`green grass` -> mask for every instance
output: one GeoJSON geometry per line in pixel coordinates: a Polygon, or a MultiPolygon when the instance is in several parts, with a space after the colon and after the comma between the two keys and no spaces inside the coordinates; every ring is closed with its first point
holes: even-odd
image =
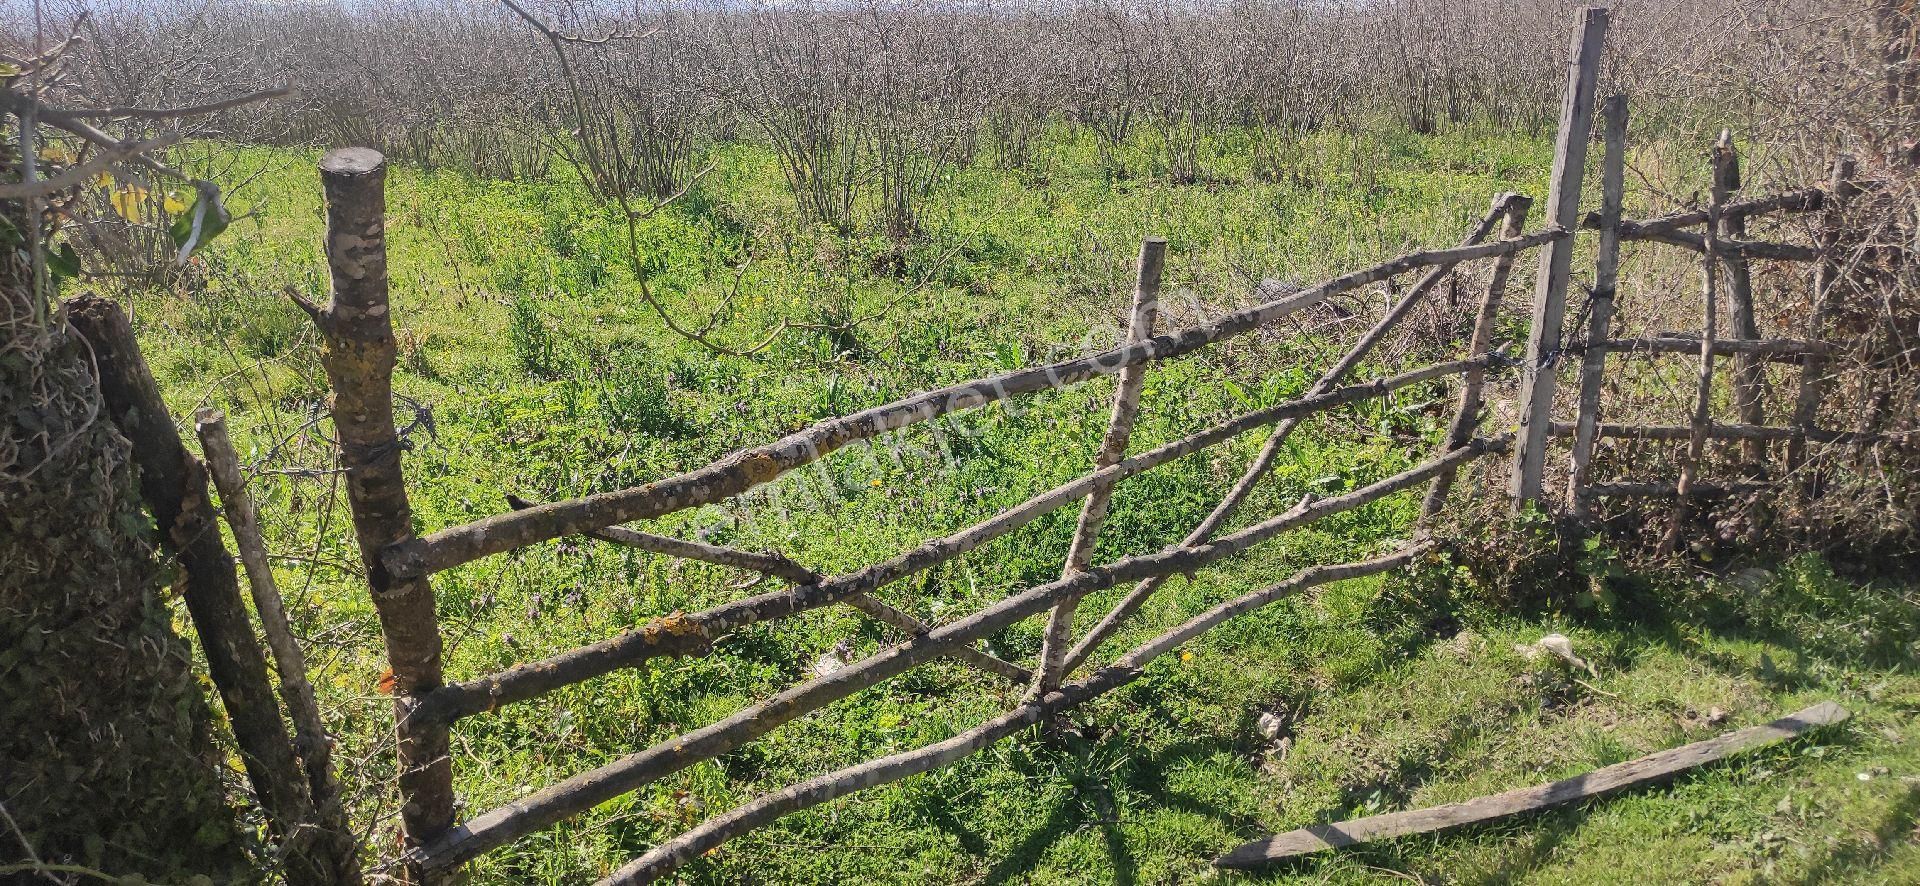
{"type": "MultiPolygon", "coordinates": [[[[1606,803],[1454,836],[1412,839],[1280,868],[1260,880],[1590,881],[1920,879],[1912,836],[1920,762],[1912,589],[1854,586],[1800,560],[1750,594],[1711,584],[1670,586],[1600,616],[1481,605],[1475,589],[1391,579],[1348,582],[1228,625],[1049,734],[1027,733],[955,766],[782,820],[687,869],[693,882],[1177,882],[1212,878],[1206,859],[1240,841],[1278,829],[1530,784],[1670,746],[1832,696],[1857,712],[1846,727],[1606,803]],[[1601,669],[1587,684],[1513,649],[1560,629],[1601,669]],[[1254,730],[1258,714],[1284,709],[1295,719],[1284,756],[1254,730]]],[[[921,213],[926,236],[897,258],[890,243],[821,233],[797,221],[770,155],[751,145],[723,146],[699,192],[640,224],[637,269],[620,222],[571,181],[496,182],[396,165],[389,176],[389,240],[401,361],[395,387],[434,419],[411,434],[406,469],[419,526],[428,531],[504,510],[506,493],[549,499],[644,483],[826,418],[935,386],[1109,344],[1125,311],[1139,237],[1167,234],[1173,324],[1239,306],[1261,276],[1309,282],[1421,245],[1453,243],[1499,190],[1544,194],[1549,145],[1519,136],[1464,129],[1441,136],[1321,133],[1288,146],[1285,175],[1252,179],[1244,145],[1221,147],[1210,184],[1177,188],[1153,177],[1149,156],[1127,158],[1138,179],[1102,174],[1089,138],[1056,131],[1033,169],[1007,173],[982,162],[956,174],[921,213]],[[635,293],[636,276],[691,325],[725,305],[713,336],[738,350],[785,322],[800,324],[755,357],[718,356],[671,333],[635,293]]],[[[307,426],[328,396],[311,327],[280,293],[326,294],[315,153],[247,147],[238,164],[260,175],[232,201],[246,212],[179,291],[128,294],[145,350],[177,416],[209,403],[227,409],[243,454],[273,469],[254,478],[283,585],[311,652],[362,820],[392,821],[390,707],[376,692],[381,646],[326,442],[307,426]]],[[[1106,419],[1107,381],[904,431],[877,447],[854,447],[743,498],[659,520],[656,530],[785,553],[820,571],[845,572],[991,514],[1087,469],[1106,419]]],[[[894,639],[849,611],[830,609],[736,632],[711,657],[654,664],[465,722],[454,730],[458,792],[471,813],[716,718],[802,679],[816,656],[844,639],[863,655],[894,639]]],[[[954,734],[1018,702],[1017,689],[944,663],[904,676],[489,857],[474,867],[478,883],[574,882],[606,871],[701,817],[788,782],[954,734]]],[[[611,635],[641,620],[739,597],[739,575],[571,538],[436,575],[450,674],[462,679],[611,635]]],[[[1318,335],[1252,335],[1149,374],[1136,451],[1305,389],[1333,347],[1318,335]]],[[[1303,427],[1242,520],[1384,476],[1419,460],[1441,430],[1437,386],[1303,427]]],[[[1121,644],[1304,566],[1382,552],[1406,536],[1417,506],[1404,495],[1342,515],[1160,592],[1121,644]]],[[[1058,574],[1074,519],[1069,508],[880,595],[936,623],[1058,574]]],[[[1102,560],[1153,549],[1181,537],[1239,472],[1257,441],[1239,441],[1124,483],[1098,550],[1102,560]]],[[[1041,629],[1031,620],[988,642],[998,655],[1033,656],[1041,629]]],[[[1367,377],[1421,357],[1410,354],[1368,364],[1367,377]]],[[[1114,592],[1081,607],[1094,619],[1114,592]]]]}

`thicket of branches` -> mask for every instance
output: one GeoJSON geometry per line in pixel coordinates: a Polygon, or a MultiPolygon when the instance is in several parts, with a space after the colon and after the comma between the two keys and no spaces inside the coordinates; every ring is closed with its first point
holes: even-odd
{"type": "MultiPolygon", "coordinates": [[[[1545,132],[1554,122],[1573,3],[1566,0],[1389,0],[1366,4],[1263,0],[1226,3],[1080,0],[1057,6],[935,2],[928,0],[692,5],[650,0],[613,4],[560,0],[491,4],[434,0],[354,5],[126,0],[93,10],[89,87],[116,104],[178,106],[238,88],[290,84],[296,95],[269,108],[238,109],[219,121],[219,130],[238,140],[372,146],[399,158],[500,176],[541,175],[555,156],[577,163],[598,192],[659,198],[680,190],[698,171],[703,146],[736,136],[763,140],[777,151],[803,217],[844,232],[864,223],[897,238],[914,232],[914,205],[942,175],[984,148],[992,162],[1015,167],[1030,163],[1033,140],[1051,122],[1075,123],[1093,138],[1102,162],[1116,175],[1154,174],[1187,183],[1209,177],[1209,148],[1238,133],[1269,149],[1283,140],[1260,136],[1391,121],[1424,132],[1474,119],[1545,132]]],[[[1730,27],[1756,0],[1668,2],[1618,2],[1612,76],[1624,85],[1669,86],[1676,72],[1715,73],[1754,41],[1753,33],[1730,27]]],[[[1769,13],[1796,0],[1757,0],[1769,13]]]]}

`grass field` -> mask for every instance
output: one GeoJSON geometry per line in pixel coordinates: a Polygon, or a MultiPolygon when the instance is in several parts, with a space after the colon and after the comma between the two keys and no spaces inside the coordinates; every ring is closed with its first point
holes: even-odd
{"type": "MultiPolygon", "coordinates": [[[[1316,858],[1257,877],[1261,881],[1632,882],[1919,882],[1920,680],[1911,672],[1920,615],[1912,586],[1864,583],[1805,557],[1724,580],[1623,581],[1609,607],[1554,607],[1555,594],[1498,603],[1448,569],[1344,583],[1234,622],[1048,733],[1029,732],[956,766],[785,819],[686,869],[691,882],[1181,882],[1217,879],[1206,859],[1240,841],[1284,828],[1522,786],[1629,758],[1834,698],[1856,713],[1847,725],[1644,792],[1505,826],[1316,858]],[[1597,677],[1516,650],[1552,631],[1567,632],[1597,677]],[[1287,719],[1284,748],[1255,729],[1264,711],[1287,719]]],[[[1034,168],[1015,174],[979,162],[948,181],[921,214],[925,237],[907,249],[800,225],[770,154],[749,144],[723,147],[697,192],[641,223],[631,251],[625,226],[569,179],[502,183],[397,165],[389,177],[391,267],[402,355],[397,389],[432,417],[412,430],[406,468],[419,526],[431,530],[504,510],[506,493],[551,499],[643,483],[823,419],[930,387],[1110,344],[1124,315],[1139,237],[1170,238],[1171,325],[1241,306],[1262,276],[1308,283],[1416,246],[1454,243],[1499,190],[1545,194],[1547,142],[1465,128],[1441,136],[1319,133],[1288,147],[1283,175],[1253,177],[1244,146],[1222,146],[1208,185],[1102,175],[1088,140],[1055,132],[1034,168]],[[758,355],[721,356],[671,333],[635,290],[638,275],[675,317],[738,351],[793,323],[758,355]]],[[[246,211],[179,290],[128,294],[144,348],[177,416],[222,406],[250,461],[283,586],[306,638],[362,819],[392,827],[390,725],[377,632],[328,449],[311,425],[327,398],[313,329],[282,292],[325,298],[316,152],[241,148],[238,167],[260,175],[233,198],[246,211]]],[[[971,522],[1087,470],[1105,422],[1110,383],[1096,381],[849,450],[739,500],[664,519],[657,530],[736,546],[777,549],[821,572],[844,572],[971,522]]],[[[619,673],[455,728],[457,790],[472,812],[714,719],[799,679],[839,642],[859,657],[893,639],[849,611],[830,609],[732,634],[715,655],[619,673]]],[[[1017,702],[1020,690],[945,663],[873,689],[478,863],[477,883],[575,883],[744,798],[829,769],[941,739],[1017,702]]],[[[736,598],[741,575],[575,539],[469,565],[435,577],[452,676],[464,678],[614,634],[641,619],[736,598]]],[[[1136,451],[1304,390],[1348,327],[1254,335],[1149,374],[1136,451]]],[[[1445,419],[1437,386],[1305,425],[1241,520],[1403,470],[1429,453],[1445,419]]],[[[1109,652],[1217,601],[1315,564],[1381,553],[1408,536],[1417,503],[1403,495],[1334,518],[1163,590],[1109,652]]],[[[1070,508],[880,596],[936,623],[1058,574],[1074,522],[1070,508]]],[[[1177,541],[1239,473],[1257,438],[1179,461],[1121,486],[1098,556],[1103,561],[1177,541]]],[[[1040,625],[1029,621],[988,644],[1004,658],[1036,654],[1040,625]]],[[[1361,378],[1426,360],[1410,348],[1388,348],[1361,378]]]]}

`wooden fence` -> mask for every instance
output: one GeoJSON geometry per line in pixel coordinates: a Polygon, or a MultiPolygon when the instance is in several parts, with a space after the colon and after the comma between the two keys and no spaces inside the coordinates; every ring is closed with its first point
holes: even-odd
{"type": "Polygon", "coordinates": [[[1715,151],[1715,186],[1707,206],[1647,220],[1621,219],[1628,107],[1618,95],[1604,102],[1601,208],[1581,218],[1582,183],[1608,16],[1596,7],[1580,15],[1543,227],[1526,230],[1532,199],[1503,194],[1458,245],[1409,254],[1296,291],[1262,286],[1258,304],[1201,325],[1155,332],[1163,240],[1143,242],[1127,340],[1104,352],[947,386],[818,424],[688,472],[632,488],[539,504],[514,500],[510,511],[416,537],[401,469],[403,443],[394,426],[390,380],[396,354],[388,304],[383,208],[384,158],[366,148],[335,151],[322,160],[333,299],[324,307],[302,303],[324,335],[332,406],[355,524],[393,675],[406,869],[414,880],[437,880],[471,859],[754,740],[785,723],[935,659],[952,658],[1031,689],[1012,710],[944,741],[823,775],[715,816],[622,867],[605,882],[649,882],[733,837],[792,812],[945,765],[1041,720],[1136,679],[1149,662],[1234,617],[1315,586],[1402,567],[1430,548],[1425,537],[1381,558],[1309,568],[1275,585],[1222,603],[1088,671],[1087,661],[1167,578],[1227,559],[1314,521],[1405,491],[1425,488],[1424,518],[1440,514],[1460,470],[1489,455],[1512,452],[1511,503],[1584,513],[1600,498],[1652,495],[1674,500],[1665,545],[1681,537],[1694,499],[1720,489],[1700,469],[1708,439],[1789,440],[1789,460],[1803,459],[1807,444],[1859,443],[1861,436],[1812,427],[1833,345],[1821,343],[1822,309],[1804,341],[1761,340],[1754,317],[1751,261],[1815,262],[1815,304],[1824,305],[1836,278],[1830,239],[1810,246],[1750,240],[1747,222],[1766,214],[1821,211],[1852,192],[1845,163],[1823,187],[1741,201],[1734,149],[1724,138],[1715,151]],[[1109,375],[1119,377],[1111,417],[1094,470],[991,517],[853,572],[826,577],[782,556],[675,539],[621,526],[736,497],[848,445],[963,410],[1109,375]],[[457,722],[654,659],[705,655],[729,631],[837,603],[899,630],[906,639],[692,730],[456,822],[449,731],[457,722]],[[576,534],[655,553],[759,572],[787,585],[700,611],[660,616],[614,637],[487,675],[444,676],[431,575],[475,560],[576,534]],[[1158,364],[1276,324],[1340,294],[1416,273],[1412,286],[1300,398],[1244,414],[1148,451],[1128,453],[1143,375],[1158,364]],[[1451,421],[1437,452],[1418,466],[1334,497],[1307,501],[1235,531],[1221,531],[1279,457],[1288,434],[1305,418],[1446,378],[1460,380],[1451,421]],[[957,620],[934,626],[878,600],[872,592],[967,553],[1075,501],[1081,508],[1070,554],[1059,579],[1020,591],[957,620]],[[1267,440],[1237,482],[1180,544],[1104,564],[1090,558],[1114,484],[1179,458],[1267,428],[1267,440]],[[1704,282],[1699,336],[1614,339],[1614,289],[1621,248],[1630,241],[1681,247],[1699,255],[1704,282]],[[1443,281],[1470,263],[1491,264],[1461,357],[1387,377],[1352,380],[1353,370],[1443,281]],[[1693,410],[1686,423],[1669,428],[1605,424],[1602,387],[1609,360],[1688,356],[1699,359],[1693,410]],[[1637,437],[1687,442],[1675,479],[1596,482],[1589,476],[1600,440],[1637,437]],[[1515,262],[1538,252],[1530,338],[1517,362],[1492,352],[1497,322],[1515,262]],[[1790,361],[1802,367],[1789,425],[1766,426],[1756,378],[1763,361],[1790,361]],[[997,631],[1050,612],[1042,655],[1031,665],[1002,660],[974,645],[997,631]],[[1584,338],[1562,342],[1580,232],[1594,233],[1597,250],[1584,338]],[[1513,434],[1481,434],[1490,377],[1518,369],[1519,421],[1513,434]],[[1088,593],[1129,584],[1134,588],[1076,640],[1072,631],[1076,606],[1088,593]],[[1722,357],[1732,357],[1737,424],[1715,423],[1711,409],[1722,357]],[[1573,421],[1552,420],[1562,371],[1574,371],[1573,421]],[[1559,437],[1569,438],[1563,497],[1546,491],[1559,437]],[[1723,293],[1733,322],[1723,334],[1718,325],[1723,293]]]}

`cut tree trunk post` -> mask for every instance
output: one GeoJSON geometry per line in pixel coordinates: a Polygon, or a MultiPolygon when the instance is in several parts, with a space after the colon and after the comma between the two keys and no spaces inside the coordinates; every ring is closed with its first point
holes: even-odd
{"type": "MultiPolygon", "coordinates": [[[[1480,302],[1468,347],[1469,353],[1477,356],[1490,352],[1494,330],[1516,258],[1514,253],[1495,258],[1487,289],[1480,302]]],[[[1446,444],[1448,449],[1456,448],[1471,440],[1480,419],[1486,375],[1485,367],[1468,371],[1463,380],[1458,405],[1449,429],[1446,444]]],[[[1502,240],[1511,240],[1522,235],[1533,198],[1518,194],[1508,194],[1504,196],[1506,221],[1502,231],[1502,240]]],[[[1429,523],[1440,513],[1457,474],[1447,470],[1435,478],[1422,504],[1421,523],[1429,523]]]]}
{"type": "Polygon", "coordinates": [[[275,837],[286,845],[286,877],[293,884],[334,883],[331,870],[311,856],[308,827],[313,821],[311,799],[291,740],[279,714],[264,655],[256,641],[238,585],[234,561],[225,549],[208,493],[205,467],[186,450],[141,353],[128,319],[112,300],[85,296],[68,304],[69,320],[91,345],[98,370],[104,408],[132,443],[141,493],[157,522],[161,541],[180,563],[183,598],[207,656],[210,675],[221,696],[246,771],[275,837]]]}
{"type": "Polygon", "coordinates": [[[1405,835],[1432,833],[1552,808],[1670,779],[1683,771],[1720,760],[1739,752],[1780,742],[1847,719],[1850,713],[1829,700],[1774,721],[1588,772],[1568,779],[1436,807],[1383,814],[1336,823],[1316,825],[1245,844],[1216,859],[1214,865],[1225,868],[1249,868],[1295,856],[1405,835]]]}
{"type": "MultiPolygon", "coordinates": [[[[1721,257],[1727,274],[1731,339],[1756,340],[1761,337],[1756,320],[1750,269],[1745,254],[1735,251],[1721,257]]],[[[1752,355],[1736,354],[1733,378],[1734,408],[1740,422],[1751,425],[1764,425],[1763,385],[1765,379],[1763,361],[1752,355]]],[[[1724,207],[1742,186],[1738,153],[1731,140],[1730,131],[1723,130],[1713,152],[1713,201],[1724,207]]],[[[1742,443],[1742,459],[1745,470],[1756,475],[1763,470],[1766,448],[1764,441],[1749,440],[1742,443]]],[[[1730,241],[1744,241],[1746,237],[1746,217],[1723,213],[1721,219],[1722,232],[1716,235],[1730,241]]]]}
{"type": "MultiPolygon", "coordinates": [[[[1852,157],[1842,155],[1835,159],[1830,178],[1828,198],[1819,236],[1822,258],[1816,269],[1813,286],[1813,304],[1806,335],[1811,341],[1819,341],[1826,332],[1827,320],[1832,311],[1835,289],[1842,276],[1841,258],[1837,253],[1840,240],[1846,201],[1857,192],[1852,181],[1856,165],[1852,157]]],[[[1804,429],[1813,426],[1823,394],[1828,363],[1825,359],[1809,356],[1804,363],[1799,377],[1792,423],[1795,427],[1804,429]]],[[[1787,447],[1787,468],[1790,473],[1800,471],[1805,462],[1806,440],[1797,438],[1789,441],[1787,447]]],[[[1815,486],[1812,477],[1805,477],[1800,484],[1803,495],[1810,494],[1815,486]]]]}
{"type": "MultiPolygon", "coordinates": [[[[1126,343],[1135,344],[1151,339],[1156,319],[1166,246],[1164,238],[1149,237],[1141,244],[1126,343]]],[[[1138,409],[1138,400],[1144,381],[1145,365],[1135,365],[1123,369],[1118,380],[1109,423],[1093,467],[1096,471],[1120,462],[1125,456],[1138,409]]],[[[1044,695],[1059,686],[1079,598],[1071,597],[1061,601],[1049,615],[1033,688],[1036,697],[1044,695]]],[[[1098,535],[1109,508],[1113,484],[1097,484],[1083,503],[1062,575],[1068,576],[1084,570],[1091,562],[1098,535]]]]}
{"type": "Polygon", "coordinates": [[[1601,213],[1594,288],[1591,297],[1586,347],[1582,363],[1575,436],[1570,456],[1568,504],[1575,516],[1585,517],[1588,510],[1583,493],[1595,439],[1594,434],[1600,419],[1600,403],[1616,293],[1619,250],[1619,229],[1624,189],[1624,158],[1628,120],[1627,96],[1618,94],[1609,97],[1603,108],[1604,140],[1601,213]]]}
{"type": "MultiPolygon", "coordinates": [[[[1522,368],[1519,426],[1509,490],[1515,511],[1540,500],[1548,440],[1546,431],[1555,397],[1565,309],[1575,242],[1566,240],[1547,245],[1542,253],[1536,287],[1529,341],[1522,368]]],[[[1549,224],[1569,230],[1577,226],[1596,85],[1603,55],[1609,15],[1604,7],[1583,7],[1573,42],[1547,206],[1549,224]]]]}
{"type": "MultiPolygon", "coordinates": [[[[299,302],[315,321],[327,345],[322,360],[334,392],[332,411],[356,534],[393,677],[403,837],[410,848],[442,836],[453,825],[453,796],[447,725],[440,720],[410,716],[420,699],[443,684],[442,646],[431,585],[425,577],[399,578],[390,573],[381,552],[416,538],[401,466],[404,444],[395,427],[391,381],[397,353],[390,312],[384,221],[385,157],[370,148],[348,148],[331,151],[319,163],[327,210],[326,250],[333,296],[325,308],[299,302]]],[[[409,871],[413,880],[424,880],[424,871],[409,871]]]]}
{"type": "Polygon", "coordinates": [[[316,822],[322,834],[316,842],[327,847],[330,863],[338,881],[345,883],[361,881],[358,838],[346,819],[339,784],[330,765],[331,745],[307,671],[306,657],[293,633],[279,588],[273,577],[255,506],[242,475],[239,458],[227,430],[223,413],[209,407],[196,413],[196,430],[214,486],[220,491],[221,507],[233,535],[268,646],[280,677],[280,695],[294,725],[295,747],[304,766],[316,822]]]}
{"type": "Polygon", "coordinates": [[[1690,424],[1689,440],[1681,461],[1670,523],[1657,549],[1661,556],[1671,555],[1676,549],[1691,511],[1690,494],[1704,456],[1711,426],[1712,390],[1718,317],[1718,271],[1720,258],[1717,247],[1721,231],[1721,200],[1715,199],[1708,209],[1708,213],[1702,273],[1703,326],[1694,406],[1690,424]]]}

